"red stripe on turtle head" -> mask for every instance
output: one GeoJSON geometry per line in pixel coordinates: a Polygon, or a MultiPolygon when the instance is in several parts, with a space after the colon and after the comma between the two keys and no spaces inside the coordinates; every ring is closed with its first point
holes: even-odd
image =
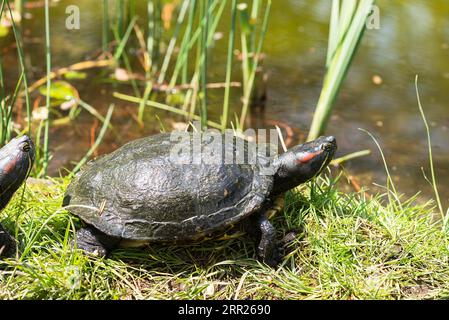
{"type": "Polygon", "coordinates": [[[321,154],[323,151],[321,150],[316,152],[311,152],[303,154],[301,157],[296,159],[297,164],[305,164],[309,162],[317,156],[321,154]]]}
{"type": "Polygon", "coordinates": [[[2,168],[3,174],[8,174],[13,172],[16,167],[16,163],[17,159],[15,158],[13,158],[2,168]]]}

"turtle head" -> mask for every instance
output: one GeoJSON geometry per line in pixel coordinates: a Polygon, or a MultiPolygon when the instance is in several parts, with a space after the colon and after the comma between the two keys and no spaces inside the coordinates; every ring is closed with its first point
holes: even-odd
{"type": "Polygon", "coordinates": [[[323,137],[323,136],[315,140],[296,146],[279,156],[276,162],[277,171],[275,177],[273,191],[274,194],[279,194],[291,189],[307,181],[320,174],[332,159],[337,148],[336,139],[332,136],[323,137]]]}
{"type": "Polygon", "coordinates": [[[35,150],[33,142],[28,136],[25,135],[20,137],[12,139],[10,142],[0,149],[0,210],[2,210],[7,204],[13,195],[27,177],[33,165],[35,156],[35,150]]]}

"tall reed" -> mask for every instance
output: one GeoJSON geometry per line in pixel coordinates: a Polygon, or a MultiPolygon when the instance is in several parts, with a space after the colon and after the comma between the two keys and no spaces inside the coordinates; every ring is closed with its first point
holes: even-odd
{"type": "Polygon", "coordinates": [[[231,89],[230,85],[232,73],[232,68],[234,53],[234,46],[236,29],[237,7],[237,0],[232,0],[231,9],[231,26],[229,35],[228,46],[227,60],[226,67],[225,93],[224,94],[222,115],[222,119],[221,123],[222,127],[222,132],[227,128],[229,111],[229,104],[231,89]]]}
{"type": "Polygon", "coordinates": [[[43,168],[43,174],[46,175],[47,173],[49,158],[49,128],[50,106],[51,80],[50,73],[51,75],[51,51],[50,28],[49,0],[45,0],[45,40],[46,62],[46,67],[47,79],[46,86],[47,90],[46,95],[46,104],[47,116],[44,122],[44,133],[43,168]]]}
{"type": "MultiPolygon", "coordinates": [[[[229,124],[229,120],[232,77],[236,74],[233,70],[238,66],[234,65],[234,50],[236,37],[243,39],[242,52],[243,60],[242,64],[243,74],[243,101],[242,112],[236,124],[237,128],[246,119],[264,39],[267,30],[269,13],[271,6],[271,0],[264,1],[259,0],[253,1],[251,10],[245,19],[239,19],[238,0],[183,0],[178,3],[176,23],[172,29],[164,56],[161,64],[156,63],[155,57],[159,51],[157,45],[156,30],[161,24],[157,17],[159,1],[147,1],[148,21],[148,30],[146,54],[146,58],[151,65],[151,72],[145,68],[147,78],[142,99],[137,99],[139,106],[138,116],[139,122],[143,123],[144,110],[148,107],[148,100],[153,100],[157,98],[153,89],[168,82],[168,89],[165,93],[166,103],[170,103],[170,97],[176,85],[188,86],[186,92],[182,94],[183,100],[180,114],[187,114],[187,121],[199,117],[202,128],[211,123],[209,119],[209,111],[213,108],[220,108],[222,118],[211,122],[220,124],[220,129],[224,130],[229,124]],[[215,34],[227,7],[231,16],[230,25],[224,26],[229,32],[225,70],[226,75],[223,82],[224,92],[223,102],[218,106],[210,106],[209,95],[208,76],[215,34]]],[[[165,110],[172,110],[170,106],[166,105],[165,110]]],[[[126,97],[119,93],[116,97],[126,97]]],[[[237,89],[231,93],[238,94],[237,89]]]]}
{"type": "MultiPolygon", "coordinates": [[[[6,94],[4,78],[3,73],[3,67],[2,58],[0,55],[0,146],[2,146],[8,138],[9,126],[10,121],[9,118],[10,110],[6,106],[6,94]]],[[[0,7],[0,24],[1,22],[1,18],[3,17],[3,13],[5,5],[5,0],[3,0],[0,7]]]]}
{"type": "MultiPolygon", "coordinates": [[[[208,36],[210,19],[208,14],[205,14],[205,26],[202,28],[201,51],[202,52],[201,57],[201,103],[200,115],[201,121],[201,129],[203,130],[207,129],[207,122],[208,114],[207,110],[208,104],[207,79],[208,63],[208,55],[209,55],[207,42],[208,36]]],[[[208,12],[210,5],[210,0],[205,0],[203,3],[204,8],[201,10],[204,12],[208,12]]]]}
{"type": "MultiPolygon", "coordinates": [[[[7,102],[6,100],[7,96],[6,96],[4,79],[2,79],[1,92],[3,99],[0,99],[0,102],[3,114],[7,115],[7,118],[2,119],[2,137],[0,142],[4,143],[11,136],[12,126],[12,110],[19,95],[20,89],[23,86],[26,92],[25,97],[26,113],[28,118],[26,131],[31,135],[31,125],[30,121],[31,117],[31,108],[28,90],[28,82],[26,74],[25,56],[23,48],[23,42],[20,30],[17,26],[9,3],[7,0],[3,0],[2,3],[0,13],[3,13],[5,9],[7,9],[12,23],[12,27],[17,49],[17,53],[19,60],[20,71],[18,80],[12,98],[7,102]]],[[[1,77],[4,78],[3,71],[1,77]]]]}
{"type": "Polygon", "coordinates": [[[308,141],[315,139],[324,132],[332,111],[337,96],[350,66],[365,29],[366,24],[366,20],[371,10],[375,0],[333,0],[330,21],[329,41],[328,43],[326,71],[323,86],[319,100],[315,110],[314,115],[308,137],[308,141]]]}
{"type": "MultiPolygon", "coordinates": [[[[49,146],[50,118],[50,111],[52,91],[52,82],[53,76],[51,72],[51,49],[50,26],[50,0],[45,0],[44,5],[45,41],[46,75],[45,79],[46,85],[46,89],[44,93],[46,97],[45,101],[46,117],[39,124],[34,132],[32,132],[32,116],[30,98],[30,89],[28,85],[27,71],[25,61],[25,55],[21,30],[16,24],[15,17],[12,12],[9,1],[5,0],[0,0],[0,18],[6,12],[11,23],[16,45],[19,64],[19,76],[14,89],[11,93],[7,92],[8,88],[6,88],[3,60],[0,54],[0,146],[11,138],[13,134],[27,134],[34,139],[36,147],[36,159],[32,174],[37,177],[46,176],[48,172],[48,167],[50,159],[49,146]],[[24,119],[26,127],[21,130],[14,126],[12,117],[16,105],[21,102],[22,97],[25,101],[26,115],[24,119]]],[[[102,121],[107,122],[97,111],[82,101],[80,101],[80,105],[102,121]]],[[[70,110],[70,115],[75,114],[74,110],[70,110]]]]}
{"type": "Polygon", "coordinates": [[[104,52],[108,51],[109,37],[109,0],[103,0],[103,16],[102,35],[102,42],[103,52],[104,52]]]}
{"type": "MultiPolygon", "coordinates": [[[[241,37],[242,43],[242,52],[243,86],[243,105],[239,123],[238,124],[240,129],[243,129],[245,121],[247,116],[255,81],[257,69],[259,64],[263,45],[268,26],[269,15],[271,7],[271,0],[268,0],[265,10],[262,22],[261,30],[258,43],[255,47],[254,51],[250,53],[251,46],[247,40],[256,37],[252,34],[256,31],[252,25],[253,17],[249,20],[246,6],[240,6],[242,25],[242,33],[241,37]]],[[[258,1],[255,1],[254,5],[258,5],[258,1]]]]}
{"type": "MultiPolygon", "coordinates": [[[[178,17],[174,33],[170,40],[160,71],[159,75],[157,78],[157,84],[161,84],[164,82],[169,65],[177,40],[180,29],[185,17],[188,8],[191,0],[184,0],[181,8],[178,17]]],[[[138,118],[140,122],[142,122],[145,103],[148,99],[151,93],[153,85],[153,81],[147,81],[145,90],[142,101],[139,106],[139,113],[138,118]]],[[[149,29],[150,32],[154,32],[153,29],[149,29]]],[[[152,56],[153,54],[153,48],[151,48],[152,56]]],[[[153,6],[151,10],[154,10],[153,6]]]]}
{"type": "Polygon", "coordinates": [[[116,18],[116,33],[119,35],[120,39],[123,35],[124,30],[126,22],[125,20],[126,18],[125,5],[124,0],[117,0],[115,1],[116,7],[115,6],[116,18]]]}
{"type": "Polygon", "coordinates": [[[14,0],[14,8],[17,13],[22,17],[23,15],[24,10],[25,0],[14,0]]]}

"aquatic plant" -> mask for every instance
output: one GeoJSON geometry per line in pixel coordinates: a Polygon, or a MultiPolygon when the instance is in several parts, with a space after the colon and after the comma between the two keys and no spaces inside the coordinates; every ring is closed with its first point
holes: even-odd
{"type": "Polygon", "coordinates": [[[371,12],[375,0],[333,0],[330,21],[330,25],[325,76],[319,100],[316,107],[308,136],[308,140],[314,140],[323,133],[327,124],[339,92],[366,27],[367,18],[371,12]]]}
{"type": "Polygon", "coordinates": [[[261,1],[253,1],[250,7],[246,2],[209,0],[205,1],[185,0],[180,3],[177,18],[164,57],[159,62],[154,60],[156,43],[155,31],[155,26],[160,24],[160,15],[155,14],[159,7],[158,1],[148,1],[148,42],[141,45],[146,53],[146,64],[147,78],[144,92],[133,97],[119,93],[114,93],[115,97],[139,103],[138,120],[143,123],[144,108],[148,105],[154,105],[155,99],[160,108],[163,104],[165,110],[172,110],[173,106],[169,106],[173,90],[177,86],[190,86],[182,95],[182,107],[176,113],[186,115],[187,120],[199,119],[203,128],[210,124],[209,113],[209,108],[221,108],[221,119],[211,122],[220,124],[222,131],[229,126],[229,100],[230,102],[232,76],[235,72],[235,39],[240,37],[241,45],[242,90],[240,93],[243,101],[240,115],[233,124],[235,128],[243,128],[247,115],[263,44],[268,25],[268,19],[271,6],[271,0],[261,1]],[[210,106],[208,99],[210,83],[207,75],[209,61],[208,57],[212,54],[217,28],[222,21],[224,10],[230,10],[231,19],[230,26],[225,28],[229,30],[227,58],[225,67],[226,75],[223,84],[224,92],[223,105],[215,106],[210,106]],[[165,95],[165,105],[157,97],[154,88],[160,88],[167,80],[168,86],[165,95]],[[178,44],[178,51],[175,58],[174,49],[178,44]],[[190,67],[193,59],[194,66],[190,67]]]}

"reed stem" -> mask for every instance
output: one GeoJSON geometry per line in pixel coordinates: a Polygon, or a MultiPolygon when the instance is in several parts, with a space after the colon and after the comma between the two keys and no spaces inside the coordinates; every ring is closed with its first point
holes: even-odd
{"type": "MultiPolygon", "coordinates": [[[[206,19],[205,26],[202,30],[201,51],[202,52],[201,57],[201,62],[200,66],[201,70],[201,104],[200,115],[201,129],[206,131],[207,127],[207,121],[208,115],[207,106],[208,102],[207,97],[208,93],[207,92],[207,76],[208,64],[207,66],[208,60],[208,47],[207,43],[209,27],[209,16],[210,15],[206,14],[206,19]]],[[[210,0],[205,0],[203,12],[207,13],[210,6],[210,0]]]]}
{"type": "Polygon", "coordinates": [[[50,106],[51,82],[51,76],[50,78],[51,70],[51,51],[50,28],[50,23],[49,4],[49,0],[45,0],[45,37],[46,59],[46,72],[47,76],[46,89],[46,102],[47,116],[44,122],[44,144],[43,175],[46,176],[47,174],[49,158],[49,128],[50,106]]]}
{"type": "Polygon", "coordinates": [[[109,37],[109,0],[103,0],[103,23],[102,38],[102,42],[103,52],[107,52],[108,51],[109,37]]]}
{"type": "Polygon", "coordinates": [[[229,109],[229,104],[231,88],[230,84],[231,80],[233,59],[234,53],[234,47],[236,26],[237,6],[237,0],[232,0],[231,7],[231,26],[228,43],[228,49],[226,69],[226,83],[224,97],[222,116],[222,131],[224,132],[227,126],[228,121],[229,109]]]}
{"type": "MultiPolygon", "coordinates": [[[[30,99],[28,91],[28,81],[26,76],[27,72],[25,61],[25,56],[23,48],[23,42],[20,31],[17,29],[13,14],[8,1],[5,1],[9,12],[12,23],[12,27],[17,46],[17,52],[19,60],[20,66],[20,77],[23,78],[23,84],[25,91],[25,99],[27,118],[28,118],[27,125],[27,131],[31,136],[31,108],[30,99]]],[[[11,109],[15,105],[11,104],[11,109]]],[[[17,82],[21,84],[21,81],[17,82]]],[[[15,97],[14,100],[15,102],[15,97]]]]}

